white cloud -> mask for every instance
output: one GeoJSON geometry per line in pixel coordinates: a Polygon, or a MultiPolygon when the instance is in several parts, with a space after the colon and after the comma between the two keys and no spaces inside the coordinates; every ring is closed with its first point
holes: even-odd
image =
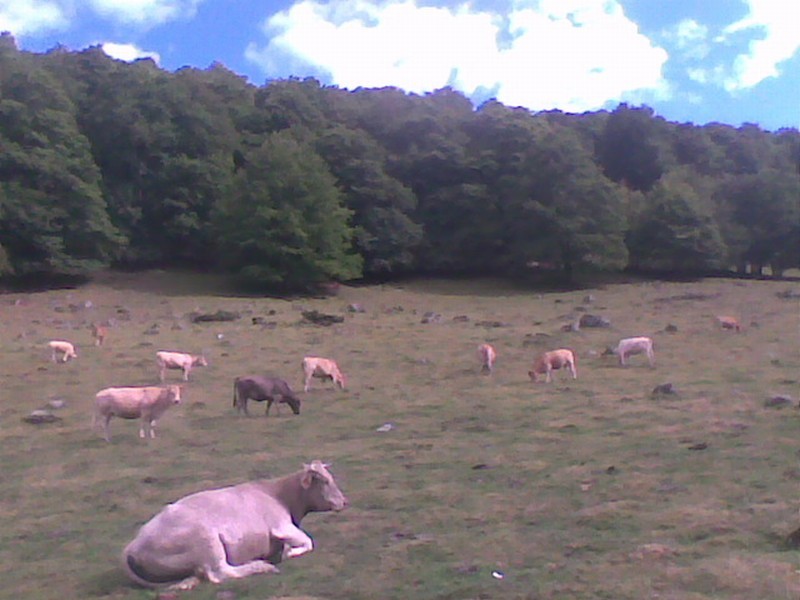
{"type": "Polygon", "coordinates": [[[161,61],[159,54],[155,52],[145,51],[132,44],[122,44],[108,42],[100,44],[103,51],[109,56],[116,59],[129,62],[142,58],[152,58],[157,64],[161,61]]]}
{"type": "Polygon", "coordinates": [[[749,7],[749,14],[744,18],[724,28],[724,38],[743,32],[754,33],[759,37],[749,42],[749,53],[736,56],[731,73],[722,83],[727,91],[734,91],[754,87],[768,77],[777,77],[779,73],[778,65],[793,56],[800,48],[800,5],[797,1],[775,0],[746,0],[749,7]]]}
{"type": "Polygon", "coordinates": [[[690,59],[701,60],[708,56],[710,49],[708,41],[709,30],[707,26],[699,23],[693,19],[684,19],[675,26],[664,32],[665,37],[670,40],[674,41],[676,47],[681,53],[685,57],[690,59]]]}
{"type": "Polygon", "coordinates": [[[125,23],[145,26],[150,25],[155,25],[180,18],[194,17],[198,4],[203,0],[89,0],[89,3],[94,10],[103,17],[125,23]]]}
{"type": "Polygon", "coordinates": [[[19,36],[64,28],[68,24],[67,11],[57,2],[42,0],[1,0],[0,5],[0,31],[10,31],[14,36],[19,36]]]}
{"type": "Polygon", "coordinates": [[[617,0],[565,0],[515,1],[507,15],[476,11],[468,3],[452,8],[418,6],[414,0],[391,1],[379,4],[365,0],[335,0],[324,4],[315,0],[302,0],[268,19],[263,28],[271,39],[266,46],[249,45],[246,56],[272,76],[284,76],[277,65],[289,63],[329,74],[332,83],[346,88],[394,85],[413,92],[431,91],[449,84],[470,96],[480,88],[496,90],[496,97],[506,104],[526,106],[534,110],[556,108],[572,111],[592,110],[635,92],[645,90],[658,91],[664,88],[661,71],[668,55],[638,32],[637,26],[625,16],[617,0]]]}

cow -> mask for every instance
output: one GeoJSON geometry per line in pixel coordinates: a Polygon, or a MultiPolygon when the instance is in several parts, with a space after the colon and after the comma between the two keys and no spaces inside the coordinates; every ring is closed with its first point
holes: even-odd
{"type": "Polygon", "coordinates": [[[651,367],[655,366],[655,359],[652,339],[648,337],[633,337],[620,340],[616,347],[611,352],[619,356],[620,365],[625,366],[627,358],[633,355],[642,354],[646,354],[651,367]]]}
{"type": "Polygon", "coordinates": [[[156,386],[106,388],[97,393],[95,399],[95,410],[92,420],[92,428],[94,429],[98,420],[102,420],[105,440],[110,443],[109,422],[113,416],[125,419],[141,419],[139,438],[146,438],[145,428],[149,429],[149,438],[155,438],[155,426],[157,421],[169,407],[181,403],[181,387],[177,385],[170,385],[164,388],[156,386]]]}
{"type": "Polygon", "coordinates": [[[532,369],[527,373],[533,382],[537,382],[537,375],[546,374],[545,383],[551,382],[551,375],[553,370],[557,370],[565,367],[569,368],[573,379],[577,379],[576,360],[574,352],[569,349],[559,349],[551,351],[545,352],[534,361],[532,369]]]}
{"type": "Polygon", "coordinates": [[[739,333],[741,329],[739,322],[735,317],[729,316],[717,316],[716,321],[719,327],[723,329],[730,330],[734,330],[739,333]]]}
{"type": "Polygon", "coordinates": [[[339,488],[326,464],[315,460],[295,473],[279,478],[256,480],[232,486],[197,492],[166,506],[141,528],[122,553],[123,567],[130,578],[139,585],[151,588],[166,586],[176,590],[191,590],[203,579],[216,584],[226,580],[264,573],[279,573],[276,565],[282,560],[299,556],[313,550],[313,541],[300,527],[301,520],[310,512],[340,511],[348,507],[348,500],[339,488]]]}
{"type": "Polygon", "coordinates": [[[191,355],[183,352],[159,351],[156,353],[159,372],[160,381],[164,383],[166,369],[181,369],[183,372],[183,380],[188,381],[190,372],[194,366],[208,366],[207,359],[202,355],[191,355]]]}
{"type": "Polygon", "coordinates": [[[107,336],[108,332],[108,328],[105,326],[92,323],[91,328],[92,336],[95,341],[95,345],[99,347],[103,345],[107,336]]]}
{"type": "Polygon", "coordinates": [[[302,366],[304,377],[304,391],[308,392],[310,388],[310,384],[312,377],[318,378],[324,380],[331,380],[334,384],[338,385],[340,389],[344,390],[346,385],[346,378],[340,371],[338,366],[334,360],[324,358],[307,356],[303,359],[302,366]]]}
{"type": "Polygon", "coordinates": [[[496,352],[493,346],[487,343],[484,343],[478,346],[478,353],[481,364],[481,372],[485,374],[492,374],[494,363],[496,359],[496,352]]]}
{"type": "Polygon", "coordinates": [[[242,411],[249,416],[247,405],[248,400],[261,401],[267,401],[266,414],[267,416],[273,403],[277,398],[278,403],[287,403],[296,416],[300,413],[301,400],[293,392],[286,381],[281,378],[256,375],[236,377],[234,383],[233,406],[237,409],[237,413],[242,411]]]}
{"type": "Polygon", "coordinates": [[[58,362],[58,354],[61,353],[61,362],[66,363],[69,359],[78,357],[74,345],[68,341],[62,340],[53,340],[48,342],[48,346],[51,351],[51,358],[53,362],[58,362]]]}

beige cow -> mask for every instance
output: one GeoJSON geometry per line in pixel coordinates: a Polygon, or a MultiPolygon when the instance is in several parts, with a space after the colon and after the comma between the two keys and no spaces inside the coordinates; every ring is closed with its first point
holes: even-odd
{"type": "Polygon", "coordinates": [[[98,420],[102,420],[105,440],[110,441],[109,423],[113,416],[125,419],[141,419],[139,435],[141,439],[146,437],[145,429],[149,428],[149,438],[155,438],[155,426],[157,421],[169,407],[181,403],[181,387],[177,385],[170,385],[163,388],[158,386],[105,388],[96,394],[95,405],[95,410],[92,421],[92,428],[95,428],[98,420]]]}
{"type": "Polygon", "coordinates": [[[627,338],[620,340],[613,352],[618,355],[621,366],[625,366],[627,358],[633,355],[642,354],[646,354],[650,367],[655,366],[654,346],[652,338],[642,336],[638,337],[627,338]]]}
{"type": "Polygon", "coordinates": [[[48,342],[48,346],[51,351],[51,358],[53,362],[58,362],[58,355],[61,354],[61,362],[66,363],[69,359],[78,357],[74,345],[68,341],[62,340],[53,340],[48,342]]]}
{"type": "Polygon", "coordinates": [[[276,563],[313,551],[313,541],[300,527],[301,520],[310,512],[339,511],[347,507],[348,501],[323,462],[316,460],[297,472],[277,479],[257,480],[233,486],[198,492],[169,504],[144,525],[123,551],[123,565],[129,577],[141,586],[154,587],[168,585],[173,589],[192,589],[203,579],[215,583],[262,573],[279,573],[276,563]]]}
{"type": "Polygon", "coordinates": [[[165,373],[167,369],[180,369],[183,373],[183,380],[188,381],[190,372],[194,366],[208,366],[207,359],[202,355],[191,355],[183,352],[159,351],[156,354],[159,371],[160,382],[163,382],[165,378],[165,373]]]}
{"type": "Polygon", "coordinates": [[[340,389],[344,390],[346,385],[346,378],[341,372],[337,364],[334,360],[324,358],[307,356],[303,359],[302,366],[304,377],[304,391],[308,392],[310,388],[310,384],[312,377],[324,380],[331,380],[334,384],[338,385],[340,389]]]}
{"type": "Polygon", "coordinates": [[[569,349],[558,349],[551,351],[545,352],[534,361],[532,368],[528,373],[532,381],[537,382],[537,375],[546,374],[545,383],[551,382],[553,370],[557,370],[565,367],[569,369],[573,379],[577,379],[576,359],[573,351],[569,349]]]}

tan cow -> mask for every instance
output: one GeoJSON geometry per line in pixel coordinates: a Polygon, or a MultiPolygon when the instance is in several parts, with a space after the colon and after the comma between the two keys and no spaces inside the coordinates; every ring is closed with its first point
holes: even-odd
{"type": "Polygon", "coordinates": [[[61,353],[61,362],[66,363],[69,359],[78,357],[73,344],[64,340],[53,340],[48,342],[48,346],[51,351],[51,358],[53,362],[58,362],[58,354],[61,353]]]}
{"type": "Polygon", "coordinates": [[[537,382],[537,375],[546,374],[545,382],[551,382],[551,375],[553,370],[557,370],[565,367],[570,370],[573,379],[577,379],[576,360],[574,352],[569,349],[559,349],[551,351],[545,352],[534,361],[532,368],[528,373],[532,381],[537,382]]]}
{"type": "Polygon", "coordinates": [[[308,392],[310,388],[310,384],[312,377],[324,380],[330,380],[344,391],[346,384],[346,378],[341,372],[337,364],[334,360],[324,358],[307,356],[303,359],[302,366],[304,377],[304,391],[308,392]]]}
{"type": "Polygon", "coordinates": [[[125,419],[141,419],[139,435],[141,439],[146,437],[145,428],[149,428],[149,438],[155,438],[155,426],[157,421],[169,407],[181,403],[181,387],[177,385],[170,385],[164,388],[158,386],[106,388],[96,394],[95,409],[92,420],[92,429],[96,427],[98,419],[102,420],[105,440],[110,442],[109,423],[113,416],[125,419]]]}
{"type": "Polygon", "coordinates": [[[257,480],[233,486],[199,492],[185,497],[165,507],[140,529],[135,538],[124,549],[122,557],[124,569],[132,580],[142,586],[153,587],[168,585],[173,589],[192,589],[203,579],[215,583],[262,573],[279,573],[276,563],[313,551],[313,541],[300,527],[301,520],[310,512],[339,511],[347,507],[348,501],[323,462],[316,460],[297,472],[277,479],[257,480]]]}
{"type": "Polygon", "coordinates": [[[717,316],[716,321],[719,327],[723,329],[730,330],[734,330],[739,333],[741,329],[739,322],[735,317],[729,316],[717,316]]]}
{"type": "Polygon", "coordinates": [[[179,369],[183,371],[183,380],[188,381],[190,372],[194,366],[208,366],[207,359],[202,355],[191,355],[183,352],[159,351],[156,353],[159,372],[160,381],[163,382],[165,378],[165,373],[167,369],[179,369]]]}
{"type": "Polygon", "coordinates": [[[102,346],[104,343],[108,333],[108,328],[105,326],[92,323],[91,329],[92,335],[95,341],[95,346],[102,346]]]}
{"type": "Polygon", "coordinates": [[[633,355],[642,354],[646,354],[651,367],[655,366],[655,359],[653,347],[653,341],[650,337],[637,337],[627,338],[620,340],[616,347],[612,352],[618,355],[621,366],[626,366],[626,359],[633,355]]]}
{"type": "Polygon", "coordinates": [[[481,373],[490,374],[493,372],[493,368],[496,358],[496,352],[493,346],[487,343],[484,343],[478,346],[478,353],[481,364],[481,373]]]}

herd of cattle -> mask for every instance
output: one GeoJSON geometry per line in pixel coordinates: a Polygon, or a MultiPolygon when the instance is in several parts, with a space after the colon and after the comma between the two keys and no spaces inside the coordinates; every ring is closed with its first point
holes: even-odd
{"type": "MultiPolygon", "coordinates": [[[[314,461],[297,472],[277,479],[253,481],[233,486],[195,493],[168,505],[143,526],[123,552],[123,567],[133,582],[146,587],[168,586],[179,590],[192,589],[202,578],[214,583],[261,573],[276,573],[279,561],[312,551],[313,541],[300,527],[300,520],[310,512],[343,510],[349,503],[323,462],[314,461]]],[[[109,424],[112,417],[141,420],[139,436],[155,438],[155,424],[168,408],[181,402],[181,385],[110,387],[96,393],[92,429],[101,422],[105,440],[110,441],[109,424]]],[[[301,400],[285,380],[277,377],[250,375],[235,378],[233,388],[233,407],[249,416],[248,400],[267,402],[266,414],[275,401],[287,404],[295,415],[300,413],[301,400]]],[[[567,369],[574,380],[578,378],[576,356],[571,349],[562,348],[545,352],[536,357],[528,374],[533,383],[541,376],[550,384],[554,370],[567,369]]],[[[329,380],[344,391],[347,379],[333,359],[307,356],[302,362],[304,392],[308,392],[313,378],[329,380]]],[[[170,351],[157,351],[156,356],[160,381],[164,382],[167,369],[182,370],[183,381],[188,381],[192,367],[209,365],[204,356],[170,351]]],[[[654,342],[648,337],[623,338],[605,353],[617,355],[623,367],[631,356],[645,354],[651,367],[655,366],[654,342]]],[[[65,362],[78,356],[73,344],[65,340],[52,340],[48,344],[53,362],[65,362]]],[[[485,343],[477,347],[481,371],[488,375],[493,374],[497,353],[492,345],[485,343]]],[[[92,334],[97,346],[103,346],[108,333],[106,326],[92,325],[92,334]]],[[[740,331],[740,325],[734,317],[719,316],[716,321],[721,328],[740,331]]]]}

